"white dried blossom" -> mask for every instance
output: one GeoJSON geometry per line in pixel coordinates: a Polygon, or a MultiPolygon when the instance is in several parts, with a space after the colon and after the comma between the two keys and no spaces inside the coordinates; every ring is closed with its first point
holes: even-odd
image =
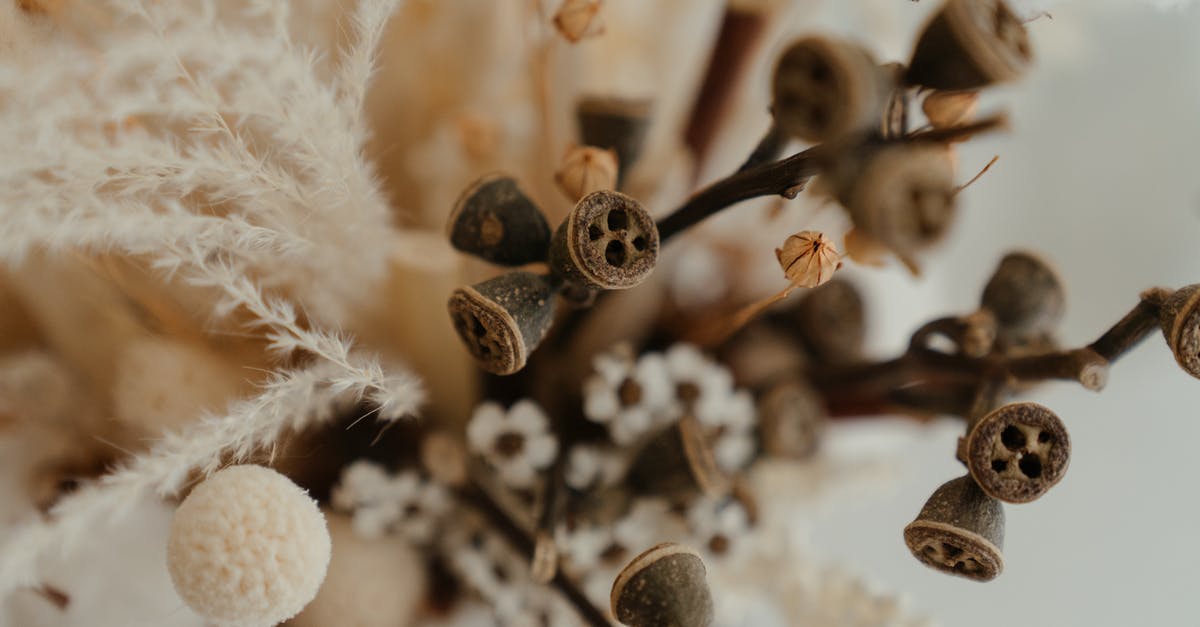
{"type": "Polygon", "coordinates": [[[716,499],[707,498],[698,500],[687,510],[686,517],[689,529],[694,540],[693,545],[701,548],[712,556],[725,559],[735,556],[743,538],[751,529],[750,518],[745,506],[736,499],[716,499]]]}
{"type": "Polygon", "coordinates": [[[678,343],[669,348],[665,354],[665,363],[676,398],[672,408],[672,416],[693,415],[704,425],[718,425],[734,391],[732,374],[726,368],[710,360],[694,344],[678,343]]]}
{"type": "Polygon", "coordinates": [[[564,475],[564,482],[573,489],[583,491],[612,485],[622,477],[626,467],[626,461],[620,453],[612,447],[593,445],[576,445],[568,452],[564,475]]]}
{"type": "Polygon", "coordinates": [[[346,467],[338,484],[334,487],[331,497],[334,508],[353,514],[353,529],[364,538],[378,538],[393,530],[399,531],[408,541],[420,545],[432,540],[442,519],[451,508],[451,499],[445,488],[420,476],[410,469],[390,476],[381,465],[360,459],[346,467]]]}
{"type": "Polygon", "coordinates": [[[612,549],[615,542],[612,527],[605,525],[583,523],[573,527],[563,524],[556,529],[555,540],[564,559],[564,566],[568,571],[576,574],[589,572],[601,565],[605,553],[612,549]]]}
{"type": "Polygon", "coordinates": [[[713,449],[716,460],[721,469],[728,473],[735,473],[745,468],[752,460],[757,447],[754,428],[757,421],[757,409],[752,395],[747,390],[739,390],[730,396],[721,412],[714,417],[714,421],[705,425],[713,431],[713,449]]]}
{"type": "Polygon", "coordinates": [[[531,487],[539,471],[549,467],[558,452],[558,442],[554,435],[548,432],[549,421],[539,405],[531,400],[526,399],[517,402],[506,411],[499,404],[492,402],[483,403],[476,408],[467,426],[467,439],[470,450],[481,456],[498,471],[500,480],[510,487],[519,488],[531,487]]]}
{"type": "Polygon", "coordinates": [[[648,353],[635,360],[623,346],[612,351],[597,355],[593,361],[594,373],[583,383],[584,413],[591,421],[605,424],[613,441],[621,445],[631,444],[654,427],[671,401],[671,390],[667,374],[666,362],[660,354],[648,353]]]}
{"type": "Polygon", "coordinates": [[[627,559],[660,542],[684,538],[687,530],[684,522],[672,509],[669,502],[657,498],[642,498],[635,501],[629,512],[613,524],[613,537],[616,543],[628,553],[627,559]]]}

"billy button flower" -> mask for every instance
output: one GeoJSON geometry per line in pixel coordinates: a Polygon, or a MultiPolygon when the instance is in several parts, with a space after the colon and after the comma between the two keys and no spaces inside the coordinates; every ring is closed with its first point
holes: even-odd
{"type": "Polygon", "coordinates": [[[468,447],[496,469],[502,482],[513,488],[531,488],[538,472],[549,467],[557,454],[558,442],[554,435],[548,432],[549,421],[539,405],[530,400],[520,400],[506,411],[497,403],[489,402],[479,405],[473,413],[467,426],[468,447]]]}

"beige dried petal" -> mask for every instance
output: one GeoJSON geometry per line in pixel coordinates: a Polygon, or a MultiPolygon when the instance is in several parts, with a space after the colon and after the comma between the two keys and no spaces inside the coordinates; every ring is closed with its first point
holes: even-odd
{"type": "Polygon", "coordinates": [[[935,128],[944,128],[956,126],[966,123],[973,117],[977,109],[979,97],[979,91],[936,91],[929,94],[922,103],[922,109],[930,124],[935,128]]]}
{"type": "Polygon", "coordinates": [[[846,234],[844,238],[845,256],[860,264],[873,267],[881,267],[885,265],[887,256],[890,252],[885,244],[856,228],[851,228],[846,234]]]}
{"type": "Polygon", "coordinates": [[[815,231],[802,231],[787,238],[781,248],[776,249],[777,258],[785,275],[793,286],[812,288],[823,284],[832,278],[835,271],[841,267],[840,256],[834,244],[823,233],[815,231]]]}
{"type": "Polygon", "coordinates": [[[586,38],[601,35],[605,30],[599,14],[603,0],[565,0],[553,18],[553,23],[561,35],[571,43],[576,43],[586,38]]]}
{"type": "Polygon", "coordinates": [[[556,182],[567,197],[576,202],[594,191],[615,189],[618,169],[617,157],[614,151],[579,145],[568,150],[555,176],[556,182]]]}

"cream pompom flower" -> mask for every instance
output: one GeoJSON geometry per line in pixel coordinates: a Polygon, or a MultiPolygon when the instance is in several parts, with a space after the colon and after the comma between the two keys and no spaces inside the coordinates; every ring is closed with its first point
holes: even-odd
{"type": "Polygon", "coordinates": [[[483,403],[476,408],[467,426],[467,438],[470,449],[480,455],[498,471],[501,481],[514,488],[527,488],[532,486],[539,470],[545,469],[553,462],[558,450],[557,438],[548,431],[549,420],[539,405],[531,400],[526,399],[517,402],[506,411],[499,404],[492,402],[483,403]]]}

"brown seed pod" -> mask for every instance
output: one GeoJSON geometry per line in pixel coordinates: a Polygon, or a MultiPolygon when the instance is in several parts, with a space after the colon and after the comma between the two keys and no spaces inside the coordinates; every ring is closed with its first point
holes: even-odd
{"type": "Polygon", "coordinates": [[[825,408],[818,393],[802,379],[790,378],[774,385],[765,392],[758,402],[759,414],[759,429],[762,447],[769,455],[793,459],[804,459],[810,457],[817,451],[827,420],[825,408]]]}
{"type": "Polygon", "coordinates": [[[641,155],[647,130],[651,121],[652,101],[645,99],[637,99],[602,96],[585,96],[577,103],[576,114],[580,131],[581,143],[605,149],[611,149],[616,152],[618,165],[618,182],[623,181],[627,172],[641,155]]]}
{"type": "Polygon", "coordinates": [[[585,146],[574,146],[567,151],[554,178],[561,191],[572,201],[576,202],[592,192],[600,190],[607,190],[616,188],[618,165],[615,151],[585,146]]]}
{"type": "Polygon", "coordinates": [[[702,427],[695,417],[685,416],[650,440],[638,453],[625,477],[631,488],[640,493],[671,497],[684,497],[698,492],[711,496],[727,495],[731,488],[731,480],[717,465],[711,445],[706,438],[702,427]]]}
{"type": "Polygon", "coordinates": [[[707,627],[713,620],[713,603],[710,590],[706,580],[706,568],[698,553],[689,547],[672,543],[664,543],[655,546],[636,557],[617,575],[610,596],[611,611],[618,621],[631,627],[707,627]]]}
{"type": "Polygon", "coordinates": [[[879,67],[867,50],[853,43],[823,36],[809,36],[794,42],[782,54],[776,66],[772,81],[772,111],[777,124],[788,134],[812,143],[824,142],[852,133],[872,130],[879,127],[884,108],[891,95],[888,73],[879,67]]]}
{"type": "Polygon", "coordinates": [[[456,249],[500,265],[515,266],[545,260],[551,236],[550,229],[543,214],[519,188],[515,180],[504,175],[488,175],[476,181],[464,190],[450,214],[447,225],[447,234],[451,243],[456,249]]]}
{"type": "Polygon", "coordinates": [[[912,255],[938,242],[949,228],[956,214],[955,203],[954,163],[950,151],[943,145],[922,143],[886,146],[867,155],[859,162],[852,158],[839,165],[833,174],[838,198],[848,211],[856,227],[886,246],[912,266],[912,255]]]}
{"type": "Polygon", "coordinates": [[[1032,60],[1032,52],[1024,24],[1002,0],[948,0],[927,25],[918,39],[905,79],[910,84],[946,90],[976,89],[995,83],[1014,80],[1025,72],[1032,60]]]}
{"type": "Polygon", "coordinates": [[[973,117],[977,109],[980,92],[972,90],[965,91],[933,91],[926,96],[922,104],[922,110],[932,127],[936,129],[958,126],[966,123],[973,117]]]}
{"type": "Polygon", "coordinates": [[[999,337],[1011,343],[1020,339],[1044,334],[1053,331],[1061,319],[1064,310],[1065,296],[1063,285],[1056,272],[1041,257],[1025,252],[1011,252],[1002,259],[983,290],[980,306],[995,314],[999,337]]]}
{"type": "Polygon", "coordinates": [[[860,357],[865,340],[865,314],[863,300],[857,288],[848,281],[835,279],[807,293],[796,306],[793,316],[794,324],[802,342],[815,358],[826,363],[845,363],[855,361],[860,357]]]}
{"type": "Polygon", "coordinates": [[[969,475],[945,483],[932,494],[914,521],[904,528],[904,539],[911,553],[925,565],[941,571],[979,581],[989,581],[999,575],[1003,569],[1002,551],[1005,519],[1002,504],[982,491],[969,475]]]}
{"type": "Polygon", "coordinates": [[[485,370],[500,375],[512,374],[524,367],[527,357],[538,345],[550,327],[555,307],[554,289],[546,277],[526,272],[510,272],[484,282],[455,290],[448,301],[448,308],[456,330],[470,352],[485,370]]]}
{"type": "Polygon", "coordinates": [[[580,200],[555,233],[550,248],[549,262],[551,270],[570,281],[589,287],[614,290],[630,288],[638,284],[650,274],[655,266],[659,245],[658,232],[654,221],[643,207],[634,199],[618,192],[603,190],[594,192],[580,200]]]}
{"type": "Polygon", "coordinates": [[[1012,503],[1024,503],[1036,500],[1062,479],[1068,467],[1070,456],[1070,439],[1064,424],[1052,411],[1042,405],[1030,402],[1020,402],[1005,405],[994,410],[983,417],[972,427],[963,444],[963,457],[972,477],[985,492],[995,498],[1012,503]]]}
{"type": "Polygon", "coordinates": [[[1193,284],[1180,289],[1173,293],[1163,305],[1160,314],[1160,324],[1167,342],[1181,367],[1192,376],[1200,378],[1200,284],[1193,284]]]}

